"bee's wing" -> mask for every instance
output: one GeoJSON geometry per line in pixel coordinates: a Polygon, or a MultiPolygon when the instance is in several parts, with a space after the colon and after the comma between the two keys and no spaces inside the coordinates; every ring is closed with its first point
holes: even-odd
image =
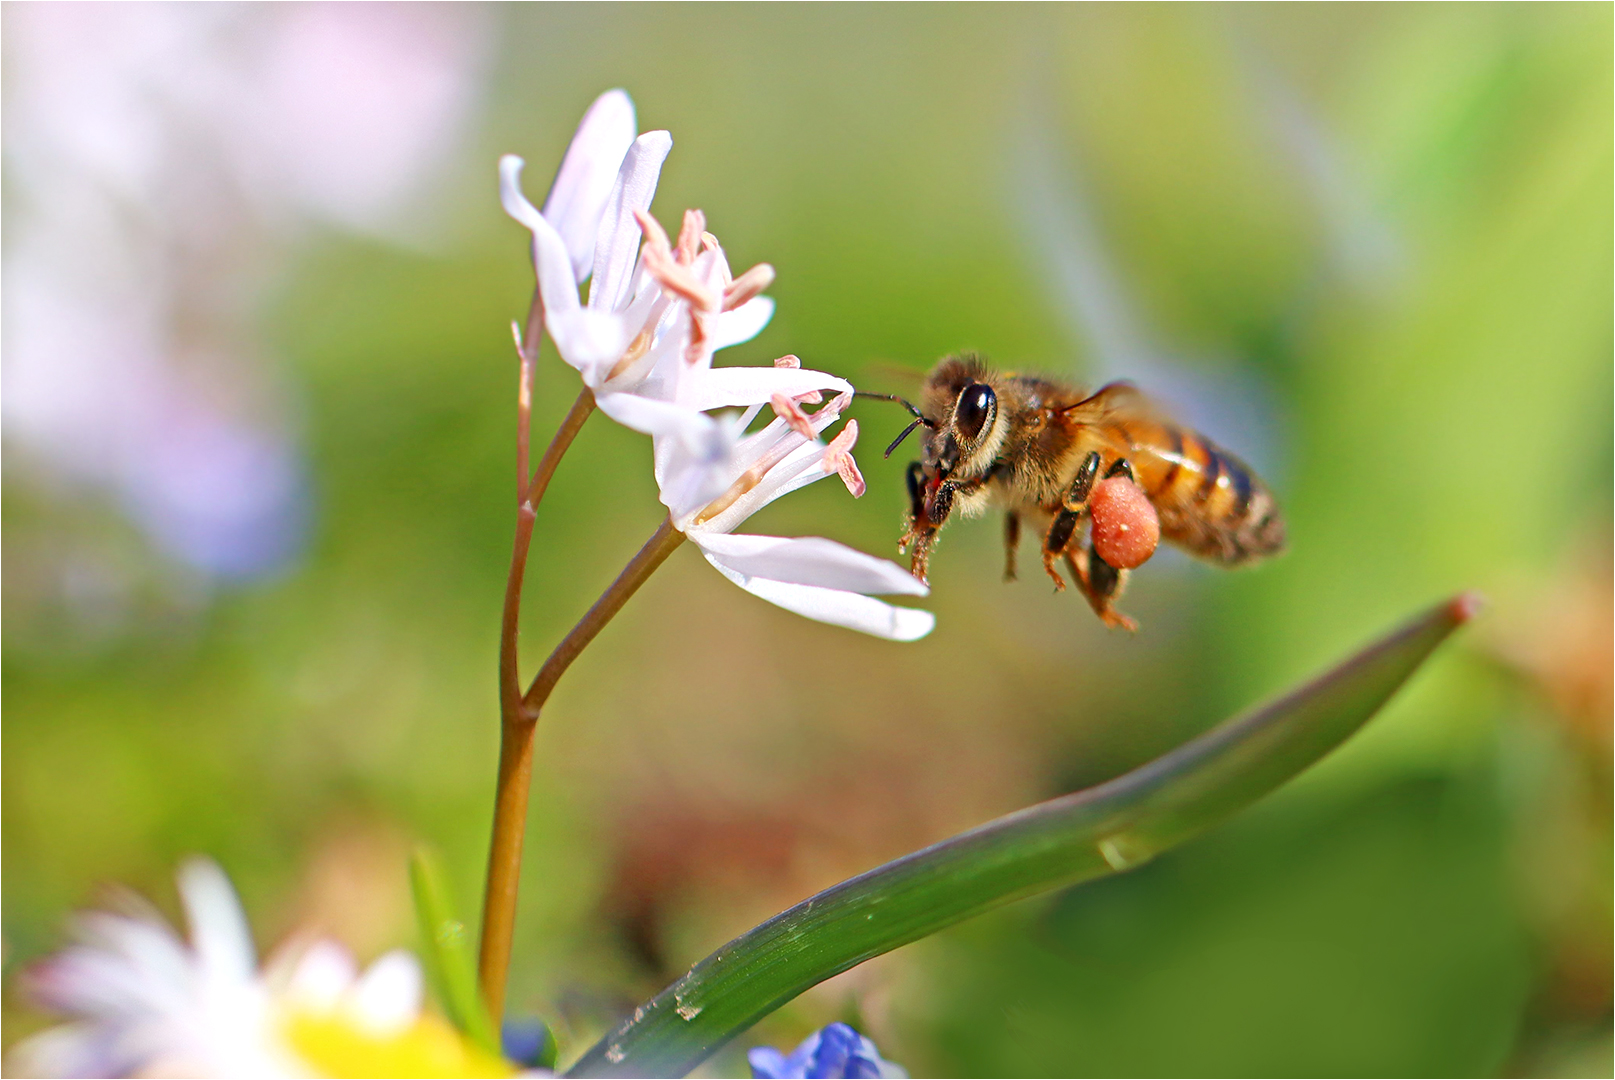
{"type": "Polygon", "coordinates": [[[1129,381],[1119,381],[1108,384],[1089,396],[1063,409],[1063,416],[1067,423],[1087,429],[1092,435],[1101,435],[1120,454],[1129,453],[1132,441],[1129,433],[1142,424],[1169,426],[1173,423],[1163,408],[1129,381]]]}
{"type": "Polygon", "coordinates": [[[1070,422],[1099,426],[1131,420],[1148,420],[1160,423],[1171,423],[1170,418],[1158,404],[1129,381],[1118,381],[1106,385],[1086,398],[1064,409],[1065,416],[1070,422]]]}

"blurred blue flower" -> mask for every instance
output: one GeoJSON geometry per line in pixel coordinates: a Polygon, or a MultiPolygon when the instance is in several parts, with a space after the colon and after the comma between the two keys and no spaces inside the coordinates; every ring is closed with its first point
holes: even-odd
{"type": "Polygon", "coordinates": [[[544,1022],[535,1017],[506,1018],[501,1027],[501,1047],[505,1057],[525,1067],[551,1069],[555,1065],[556,1049],[555,1040],[544,1022]]]}
{"type": "Polygon", "coordinates": [[[883,1059],[872,1041],[848,1025],[840,1022],[829,1025],[807,1038],[787,1057],[773,1047],[755,1047],[747,1053],[753,1077],[771,1080],[806,1080],[810,1078],[880,1078],[908,1077],[905,1069],[883,1059]]]}

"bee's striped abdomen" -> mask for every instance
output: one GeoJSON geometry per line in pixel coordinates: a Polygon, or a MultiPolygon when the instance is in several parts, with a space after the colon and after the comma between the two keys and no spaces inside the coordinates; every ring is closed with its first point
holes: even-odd
{"type": "Polygon", "coordinates": [[[1229,565],[1276,553],[1284,548],[1284,527],[1273,495],[1252,470],[1238,458],[1195,433],[1172,425],[1151,421],[1133,421],[1123,425],[1132,447],[1131,457],[1137,477],[1159,512],[1164,536],[1200,556],[1229,565]]]}

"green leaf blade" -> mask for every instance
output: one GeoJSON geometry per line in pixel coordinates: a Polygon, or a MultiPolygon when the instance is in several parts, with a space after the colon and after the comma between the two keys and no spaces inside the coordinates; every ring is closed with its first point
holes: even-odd
{"type": "Polygon", "coordinates": [[[410,875],[427,975],[451,1023],[484,1051],[499,1057],[501,1050],[492,1021],[477,989],[476,975],[464,924],[457,918],[444,873],[435,854],[424,846],[415,850],[410,863],[410,875]]]}
{"type": "Polygon", "coordinates": [[[1130,868],[1216,824],[1294,777],[1355,733],[1454,630],[1476,614],[1479,601],[1467,594],[1427,612],[1312,681],[1114,780],[1019,811],[835,885],[753,929],[707,957],[582,1056],[568,1076],[681,1076],[752,1024],[810,987],[857,964],[1005,903],[1130,868]]]}

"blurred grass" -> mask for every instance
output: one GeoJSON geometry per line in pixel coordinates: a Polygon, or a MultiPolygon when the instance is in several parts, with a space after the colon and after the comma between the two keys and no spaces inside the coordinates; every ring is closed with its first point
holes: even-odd
{"type": "MultiPolygon", "coordinates": [[[[233,874],[266,941],[302,919],[355,930],[365,951],[410,938],[404,853],[416,837],[440,847],[459,896],[477,895],[496,751],[494,653],[509,539],[513,368],[507,327],[530,287],[522,238],[494,201],[494,156],[519,151],[544,176],[591,97],[616,84],[676,140],[655,207],[664,222],[700,205],[736,264],[775,263],[775,323],[729,363],[793,352],[875,389],[905,392],[940,353],[972,347],[1019,368],[1080,376],[1104,365],[1069,329],[1074,306],[1025,236],[1016,139],[1027,125],[1073,164],[1126,297],[1179,364],[1258,379],[1277,399],[1290,555],[1237,576],[1167,562],[1139,574],[1127,598],[1145,631],[1124,640],[1033,579],[1002,587],[996,523],[952,527],[933,566],[938,632],[915,647],[889,646],[795,620],[731,589],[694,556],[674,558],[561,685],[544,721],[512,1001],[571,1023],[572,1051],[667,975],[761,918],[834,880],[1039,797],[1115,775],[1317,666],[1405,609],[1461,587],[1483,588],[1497,603],[1467,662],[1448,664],[1341,757],[1245,822],[1102,888],[989,916],[801,1001],[757,1033],[782,1046],[856,1000],[889,1057],[936,1073],[1532,1073],[1608,1054],[1608,723],[1556,705],[1553,671],[1512,672],[1521,637],[1566,625],[1556,598],[1608,590],[1611,459],[1611,16],[1607,6],[671,8],[547,6],[507,10],[478,153],[445,195],[459,231],[444,250],[408,253],[333,234],[312,239],[263,313],[262,334],[301,391],[319,524],[313,549],[285,578],[213,597],[151,558],[109,508],[64,506],[13,482],[5,492],[4,944],[7,974],[56,943],[61,917],[103,881],[127,881],[171,905],[170,868],[184,852],[212,851],[233,874]],[[1277,91],[1334,153],[1330,177],[1392,242],[1382,261],[1352,262],[1359,233],[1273,122],[1277,91]],[[48,583],[63,557],[132,570],[141,586],[109,622],[62,603],[48,583]]],[[[528,672],[659,520],[644,440],[596,420],[563,464],[540,517],[522,639],[528,672]]],[[[882,553],[898,534],[902,461],[873,454],[901,419],[860,404],[870,495],[856,504],[826,483],[769,509],[758,531],[822,533],[882,553]]],[[[575,394],[575,378],[549,355],[540,371],[537,430],[554,425],[575,394]]],[[[7,996],[6,1039],[35,1022],[7,996]]]]}

